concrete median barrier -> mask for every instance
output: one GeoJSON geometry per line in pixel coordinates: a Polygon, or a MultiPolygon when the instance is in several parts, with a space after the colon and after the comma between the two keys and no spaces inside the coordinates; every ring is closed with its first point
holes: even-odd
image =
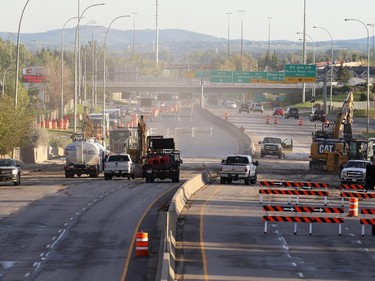
{"type": "Polygon", "coordinates": [[[171,203],[167,212],[166,211],[165,229],[162,230],[159,252],[159,263],[157,277],[155,280],[168,281],[173,281],[175,276],[175,268],[176,246],[176,238],[177,220],[187,202],[193,194],[209,182],[207,172],[195,176],[180,187],[173,197],[171,203]]]}

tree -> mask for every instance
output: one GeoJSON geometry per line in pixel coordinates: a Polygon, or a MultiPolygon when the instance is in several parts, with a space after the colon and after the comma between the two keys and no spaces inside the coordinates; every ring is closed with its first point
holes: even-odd
{"type": "Polygon", "coordinates": [[[351,72],[346,68],[343,66],[343,62],[341,62],[337,75],[337,81],[345,85],[346,85],[352,76],[351,72]]]}

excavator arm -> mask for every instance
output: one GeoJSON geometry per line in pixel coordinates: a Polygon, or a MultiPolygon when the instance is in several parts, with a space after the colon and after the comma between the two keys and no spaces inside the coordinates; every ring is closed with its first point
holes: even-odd
{"type": "Polygon", "coordinates": [[[336,139],[340,138],[344,138],[345,141],[350,141],[352,138],[352,133],[353,111],[353,94],[354,93],[350,92],[344,102],[340,110],[337,115],[334,125],[334,129],[333,136],[336,139]]]}

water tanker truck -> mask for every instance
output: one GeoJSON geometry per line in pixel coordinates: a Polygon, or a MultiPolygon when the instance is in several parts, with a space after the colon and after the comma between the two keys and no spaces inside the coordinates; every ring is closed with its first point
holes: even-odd
{"type": "Polygon", "coordinates": [[[64,149],[64,153],[66,158],[66,163],[64,167],[65,173],[65,178],[72,178],[76,175],[79,177],[84,174],[88,174],[91,178],[98,177],[99,173],[103,171],[103,164],[106,153],[105,149],[100,143],[93,139],[75,139],[72,143],[67,145],[64,149]]]}

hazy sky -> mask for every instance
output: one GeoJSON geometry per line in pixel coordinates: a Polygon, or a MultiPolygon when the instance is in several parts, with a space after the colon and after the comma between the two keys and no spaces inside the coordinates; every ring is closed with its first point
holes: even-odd
{"type": "MultiPolygon", "coordinates": [[[[182,29],[223,38],[228,38],[228,12],[232,13],[229,17],[230,39],[237,39],[241,38],[241,14],[238,10],[246,10],[242,13],[244,28],[243,35],[244,39],[255,40],[268,40],[269,28],[269,22],[271,27],[270,40],[283,39],[296,41],[301,37],[295,33],[303,30],[303,6],[304,0],[203,0],[158,0],[159,5],[159,29],[182,29]]],[[[325,28],[331,33],[333,40],[363,38],[367,36],[365,27],[360,22],[345,22],[344,18],[354,18],[362,21],[367,24],[375,24],[375,0],[306,0],[306,32],[316,41],[323,41],[330,40],[328,33],[321,29],[313,29],[313,26],[320,26],[325,28]]],[[[91,20],[95,20],[97,25],[108,27],[111,21],[118,16],[129,14],[136,12],[135,21],[136,29],[155,29],[156,23],[156,0],[80,0],[81,12],[90,5],[103,2],[104,6],[89,8],[84,15],[81,24],[86,24],[91,20]]],[[[26,33],[42,32],[57,29],[61,29],[67,20],[78,15],[78,0],[29,0],[22,21],[21,32],[26,33]]],[[[22,10],[27,0],[1,0],[2,11],[0,19],[0,31],[16,33],[22,10]]],[[[116,20],[111,28],[126,30],[133,30],[133,17],[116,20]]],[[[73,27],[75,21],[71,20],[65,27],[73,27]]],[[[370,36],[372,36],[373,28],[369,26],[370,36]]]]}

